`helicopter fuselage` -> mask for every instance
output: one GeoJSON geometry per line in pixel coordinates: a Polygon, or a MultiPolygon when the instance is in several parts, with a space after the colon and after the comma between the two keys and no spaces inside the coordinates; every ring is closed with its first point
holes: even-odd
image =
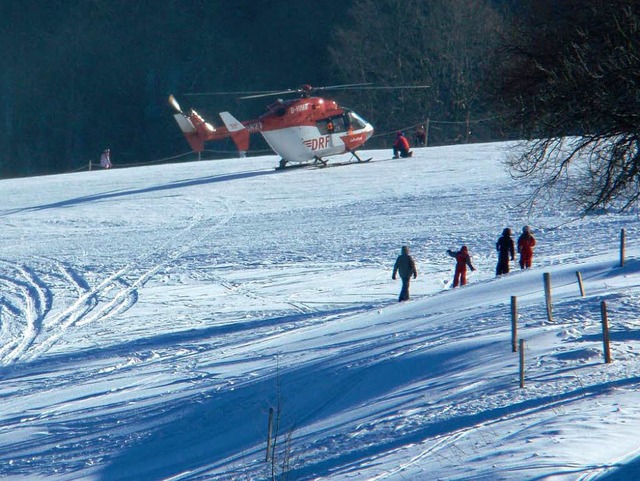
{"type": "Polygon", "coordinates": [[[266,113],[254,120],[239,122],[226,111],[220,114],[225,126],[217,128],[206,122],[193,109],[188,116],[179,111],[175,116],[188,141],[195,151],[203,151],[205,141],[222,139],[231,136],[240,151],[246,151],[248,147],[248,134],[260,132],[274,152],[281,156],[284,162],[306,162],[355,150],[364,144],[373,134],[373,126],[353,111],[339,106],[335,101],[316,97],[304,96],[301,98],[283,101],[279,100],[268,106],[266,113]]]}
{"type": "Polygon", "coordinates": [[[260,117],[261,133],[271,148],[285,160],[291,162],[304,162],[314,159],[340,154],[357,149],[373,135],[373,127],[353,111],[338,106],[336,102],[316,97],[311,97],[283,102],[277,102],[269,107],[268,112],[260,117]]]}

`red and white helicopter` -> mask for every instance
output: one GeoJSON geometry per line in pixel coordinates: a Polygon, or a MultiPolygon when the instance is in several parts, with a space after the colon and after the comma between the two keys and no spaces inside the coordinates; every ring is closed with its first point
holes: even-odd
{"type": "Polygon", "coordinates": [[[290,163],[307,163],[311,161],[322,166],[327,165],[326,157],[350,152],[360,162],[366,162],[354,152],[371,137],[374,131],[373,126],[352,110],[339,106],[335,101],[313,96],[312,93],[319,90],[361,88],[369,89],[374,88],[426,88],[426,86],[398,87],[374,87],[367,84],[349,84],[315,88],[309,85],[304,85],[297,89],[264,92],[240,98],[245,99],[296,93],[301,94],[297,98],[286,100],[279,99],[267,107],[267,112],[254,120],[240,122],[228,112],[219,113],[223,126],[215,127],[200,116],[195,110],[191,109],[188,114],[183,112],[172,94],[169,98],[169,102],[176,111],[174,117],[194,152],[203,152],[205,142],[231,137],[242,156],[248,151],[250,134],[260,132],[275,153],[281,157],[279,168],[283,168],[290,163]]]}

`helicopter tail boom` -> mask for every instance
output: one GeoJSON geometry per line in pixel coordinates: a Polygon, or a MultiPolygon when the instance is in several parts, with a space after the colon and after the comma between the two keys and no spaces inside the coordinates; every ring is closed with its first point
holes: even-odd
{"type": "Polygon", "coordinates": [[[175,111],[174,117],[192,149],[196,152],[202,152],[204,149],[204,142],[212,140],[221,140],[230,136],[242,155],[248,150],[249,144],[249,132],[244,125],[228,112],[221,112],[220,115],[225,127],[216,128],[208,122],[193,109],[187,114],[182,111],[174,96],[170,94],[169,102],[175,111]]]}

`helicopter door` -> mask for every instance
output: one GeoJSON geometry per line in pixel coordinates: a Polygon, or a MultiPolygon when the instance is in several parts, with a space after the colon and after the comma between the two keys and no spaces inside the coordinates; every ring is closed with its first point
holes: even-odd
{"type": "Polygon", "coordinates": [[[341,116],[332,117],[318,121],[316,125],[321,135],[333,134],[342,133],[346,131],[344,118],[341,116]]]}
{"type": "Polygon", "coordinates": [[[336,142],[340,142],[339,137],[335,137],[335,134],[342,134],[347,131],[347,124],[343,115],[338,115],[321,120],[317,122],[317,127],[321,135],[329,135],[329,142],[327,147],[335,147],[336,142]]]}

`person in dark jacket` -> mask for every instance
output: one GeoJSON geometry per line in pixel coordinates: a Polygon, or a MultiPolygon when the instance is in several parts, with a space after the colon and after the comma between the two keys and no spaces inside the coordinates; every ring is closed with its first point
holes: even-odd
{"type": "Polygon", "coordinates": [[[532,263],[533,251],[536,244],[536,240],[531,231],[530,226],[524,226],[521,234],[517,242],[517,250],[520,255],[519,262],[521,269],[526,269],[531,268],[532,263]]]}
{"type": "Polygon", "coordinates": [[[400,256],[398,256],[393,269],[392,279],[395,280],[398,273],[402,281],[402,287],[399,298],[399,302],[407,300],[410,298],[409,293],[410,279],[412,275],[415,280],[417,277],[417,271],[414,260],[409,254],[409,249],[406,245],[402,247],[400,256]]]}
{"type": "Polygon", "coordinates": [[[467,266],[471,271],[475,271],[475,267],[471,264],[471,258],[468,252],[468,247],[463,245],[459,251],[447,250],[447,253],[452,257],[456,258],[456,265],[454,274],[453,287],[457,287],[458,285],[463,286],[467,284],[466,278],[467,266]]]}
{"type": "Polygon", "coordinates": [[[426,145],[426,130],[424,125],[419,125],[416,130],[414,136],[414,141],[417,147],[422,147],[426,145]]]}
{"type": "Polygon", "coordinates": [[[409,141],[406,137],[404,132],[397,132],[395,142],[394,140],[393,148],[394,160],[400,157],[404,158],[411,157],[413,153],[410,149],[409,141]]]}
{"type": "Polygon", "coordinates": [[[498,263],[496,269],[496,276],[498,276],[509,273],[510,267],[509,262],[514,260],[515,252],[514,242],[511,236],[511,228],[504,228],[502,235],[498,240],[496,244],[496,248],[498,252],[498,263]]]}

